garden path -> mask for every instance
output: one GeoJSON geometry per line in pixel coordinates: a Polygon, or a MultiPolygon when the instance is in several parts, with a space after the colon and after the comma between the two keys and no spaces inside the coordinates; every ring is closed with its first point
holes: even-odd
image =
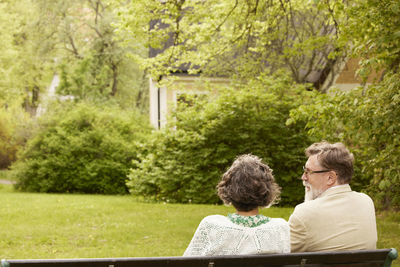
{"type": "Polygon", "coordinates": [[[6,180],[4,179],[0,179],[0,184],[15,184],[15,181],[6,180]]]}

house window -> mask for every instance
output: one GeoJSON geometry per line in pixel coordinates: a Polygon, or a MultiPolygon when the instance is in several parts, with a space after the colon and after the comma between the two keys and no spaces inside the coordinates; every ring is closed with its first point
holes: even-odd
{"type": "Polygon", "coordinates": [[[187,92],[183,93],[177,93],[176,96],[176,103],[179,104],[185,104],[190,107],[194,105],[194,103],[200,100],[205,100],[207,96],[207,93],[205,92],[192,92],[194,93],[188,92],[190,93],[187,92]]]}

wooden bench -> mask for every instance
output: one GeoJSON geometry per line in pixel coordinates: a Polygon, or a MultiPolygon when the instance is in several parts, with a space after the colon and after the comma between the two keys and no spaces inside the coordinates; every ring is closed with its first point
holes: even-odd
{"type": "Polygon", "coordinates": [[[398,257],[396,249],[379,249],[377,250],[365,250],[338,252],[313,252],[301,253],[279,254],[257,255],[246,255],[198,257],[163,257],[129,258],[102,258],[80,259],[42,259],[20,260],[1,260],[1,267],[54,267],[58,266],[63,267],[154,267],[181,267],[185,266],[194,267],[237,267],[288,266],[293,267],[297,266],[302,267],[320,267],[325,266],[334,267],[359,267],[363,266],[374,267],[390,267],[393,260],[398,257]]]}

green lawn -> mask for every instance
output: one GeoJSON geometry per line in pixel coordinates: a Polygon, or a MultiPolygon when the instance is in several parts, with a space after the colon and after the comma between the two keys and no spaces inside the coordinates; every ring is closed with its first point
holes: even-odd
{"type": "MultiPolygon", "coordinates": [[[[156,204],[139,202],[130,196],[79,195],[22,193],[14,192],[10,185],[0,185],[0,258],[12,259],[23,258],[76,258],[111,257],[168,256],[182,255],[200,221],[204,216],[212,214],[226,214],[234,211],[230,207],[211,205],[196,205],[156,204]]],[[[387,213],[378,215],[379,247],[384,248],[394,247],[400,249],[400,213],[387,213]]],[[[293,209],[289,208],[271,208],[262,210],[264,214],[273,217],[282,217],[287,220],[293,209]]],[[[398,259],[394,266],[400,266],[398,259]]]]}

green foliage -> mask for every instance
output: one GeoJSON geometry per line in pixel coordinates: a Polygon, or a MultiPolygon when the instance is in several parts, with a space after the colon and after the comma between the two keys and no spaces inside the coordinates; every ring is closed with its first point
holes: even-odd
{"type": "Polygon", "coordinates": [[[59,27],[63,29],[58,31],[59,41],[66,48],[64,53],[60,53],[58,70],[60,74],[60,84],[56,91],[62,95],[71,95],[75,97],[75,101],[86,100],[110,100],[118,103],[121,107],[125,107],[134,105],[145,113],[147,104],[147,95],[148,89],[147,80],[142,70],[139,69],[138,65],[127,56],[128,53],[136,53],[142,51],[137,48],[128,48],[123,46],[123,41],[117,39],[112,24],[115,20],[113,7],[106,1],[100,0],[95,2],[87,1],[72,1],[58,4],[52,8],[51,14],[64,17],[59,27]]]}
{"type": "Polygon", "coordinates": [[[76,0],[67,1],[55,0],[23,0],[19,1],[0,1],[0,46],[2,50],[0,57],[0,105],[16,101],[34,116],[39,106],[46,97],[45,93],[55,73],[59,74],[61,81],[57,89],[59,94],[73,95],[76,101],[83,100],[110,100],[116,102],[123,108],[130,108],[132,104],[145,113],[147,109],[147,80],[142,70],[126,55],[128,52],[135,53],[139,50],[143,53],[139,48],[126,48],[122,46],[122,41],[115,38],[115,31],[111,25],[114,19],[113,8],[106,1],[76,0]]]}
{"type": "Polygon", "coordinates": [[[13,145],[11,143],[12,135],[14,130],[12,126],[13,126],[10,119],[4,111],[5,110],[0,110],[0,169],[3,169],[8,167],[13,160],[15,160],[16,152],[17,148],[13,145]]]}
{"type": "MultiPolygon", "coordinates": [[[[343,52],[337,40],[337,23],[332,17],[330,6],[316,1],[265,1],[251,0],[221,1],[216,0],[200,1],[157,1],[135,0],[120,8],[118,25],[119,33],[127,39],[136,38],[140,42],[156,49],[163,49],[154,58],[142,57],[142,65],[155,77],[166,75],[172,71],[179,71],[183,65],[190,66],[189,72],[196,73],[200,71],[204,74],[211,75],[235,76],[245,80],[263,73],[268,68],[271,73],[275,73],[282,69],[290,72],[294,80],[301,83],[312,82],[320,89],[326,76],[315,74],[331,70],[335,71],[332,66],[336,59],[342,56],[343,52]]],[[[123,3],[126,1],[114,0],[114,2],[123,3]]]]}
{"type": "Polygon", "coordinates": [[[0,109],[0,169],[4,169],[9,167],[12,162],[16,160],[17,151],[24,146],[26,142],[30,135],[30,131],[34,128],[34,123],[30,118],[28,114],[23,111],[22,108],[13,106],[9,107],[0,109]]]}
{"type": "Polygon", "coordinates": [[[43,118],[39,123],[39,129],[36,135],[30,140],[20,155],[18,160],[12,167],[14,176],[18,182],[16,186],[19,190],[42,192],[98,193],[111,194],[123,194],[128,192],[125,185],[126,175],[131,165],[131,161],[136,158],[138,147],[149,129],[143,118],[133,113],[124,112],[114,107],[106,107],[102,109],[85,103],[74,106],[64,106],[48,118],[43,118]]]}
{"type": "Polygon", "coordinates": [[[212,203],[218,203],[215,187],[221,176],[239,154],[251,153],[261,157],[273,170],[279,185],[283,188],[281,205],[292,205],[301,201],[304,193],[300,181],[295,180],[301,176],[301,167],[305,160],[303,149],[311,142],[303,130],[304,125],[300,123],[289,126],[285,125],[290,110],[298,105],[305,95],[305,90],[303,86],[296,85],[289,79],[274,79],[265,77],[242,85],[243,89],[233,88],[219,91],[218,96],[214,101],[210,99],[203,101],[199,100],[191,107],[185,106],[178,109],[171,125],[165,129],[154,133],[153,138],[135,163],[135,167],[130,172],[128,185],[133,195],[142,195],[153,199],[173,202],[212,203]]]}
{"type": "Polygon", "coordinates": [[[306,126],[312,136],[318,139],[326,139],[330,141],[341,141],[348,145],[355,155],[356,163],[356,173],[353,182],[357,188],[367,190],[377,201],[378,207],[385,208],[400,208],[400,189],[398,185],[400,181],[400,125],[398,120],[400,116],[400,74],[388,74],[381,83],[364,88],[355,89],[347,93],[340,92],[335,95],[316,94],[312,102],[291,111],[291,117],[296,121],[302,120],[307,122],[306,126]]]}
{"type": "Polygon", "coordinates": [[[366,1],[360,0],[352,1],[350,6],[345,10],[348,18],[347,22],[339,26],[342,30],[344,40],[349,41],[353,43],[353,51],[357,56],[361,56],[363,65],[365,68],[361,73],[366,77],[371,69],[382,68],[388,70],[399,72],[400,62],[400,19],[399,15],[400,11],[400,2],[396,0],[370,0],[366,1]]]}
{"type": "MultiPolygon", "coordinates": [[[[38,5],[30,0],[22,0],[20,1],[2,1],[0,4],[0,33],[1,37],[0,46],[3,49],[0,58],[0,104],[7,103],[9,106],[17,101],[19,105],[24,105],[25,110],[34,115],[38,106],[41,92],[44,90],[49,82],[49,78],[52,74],[51,67],[54,63],[54,59],[53,49],[54,41],[52,32],[54,23],[48,21],[48,16],[40,16],[38,5]]],[[[44,8],[42,13],[47,13],[44,8]]]]}

